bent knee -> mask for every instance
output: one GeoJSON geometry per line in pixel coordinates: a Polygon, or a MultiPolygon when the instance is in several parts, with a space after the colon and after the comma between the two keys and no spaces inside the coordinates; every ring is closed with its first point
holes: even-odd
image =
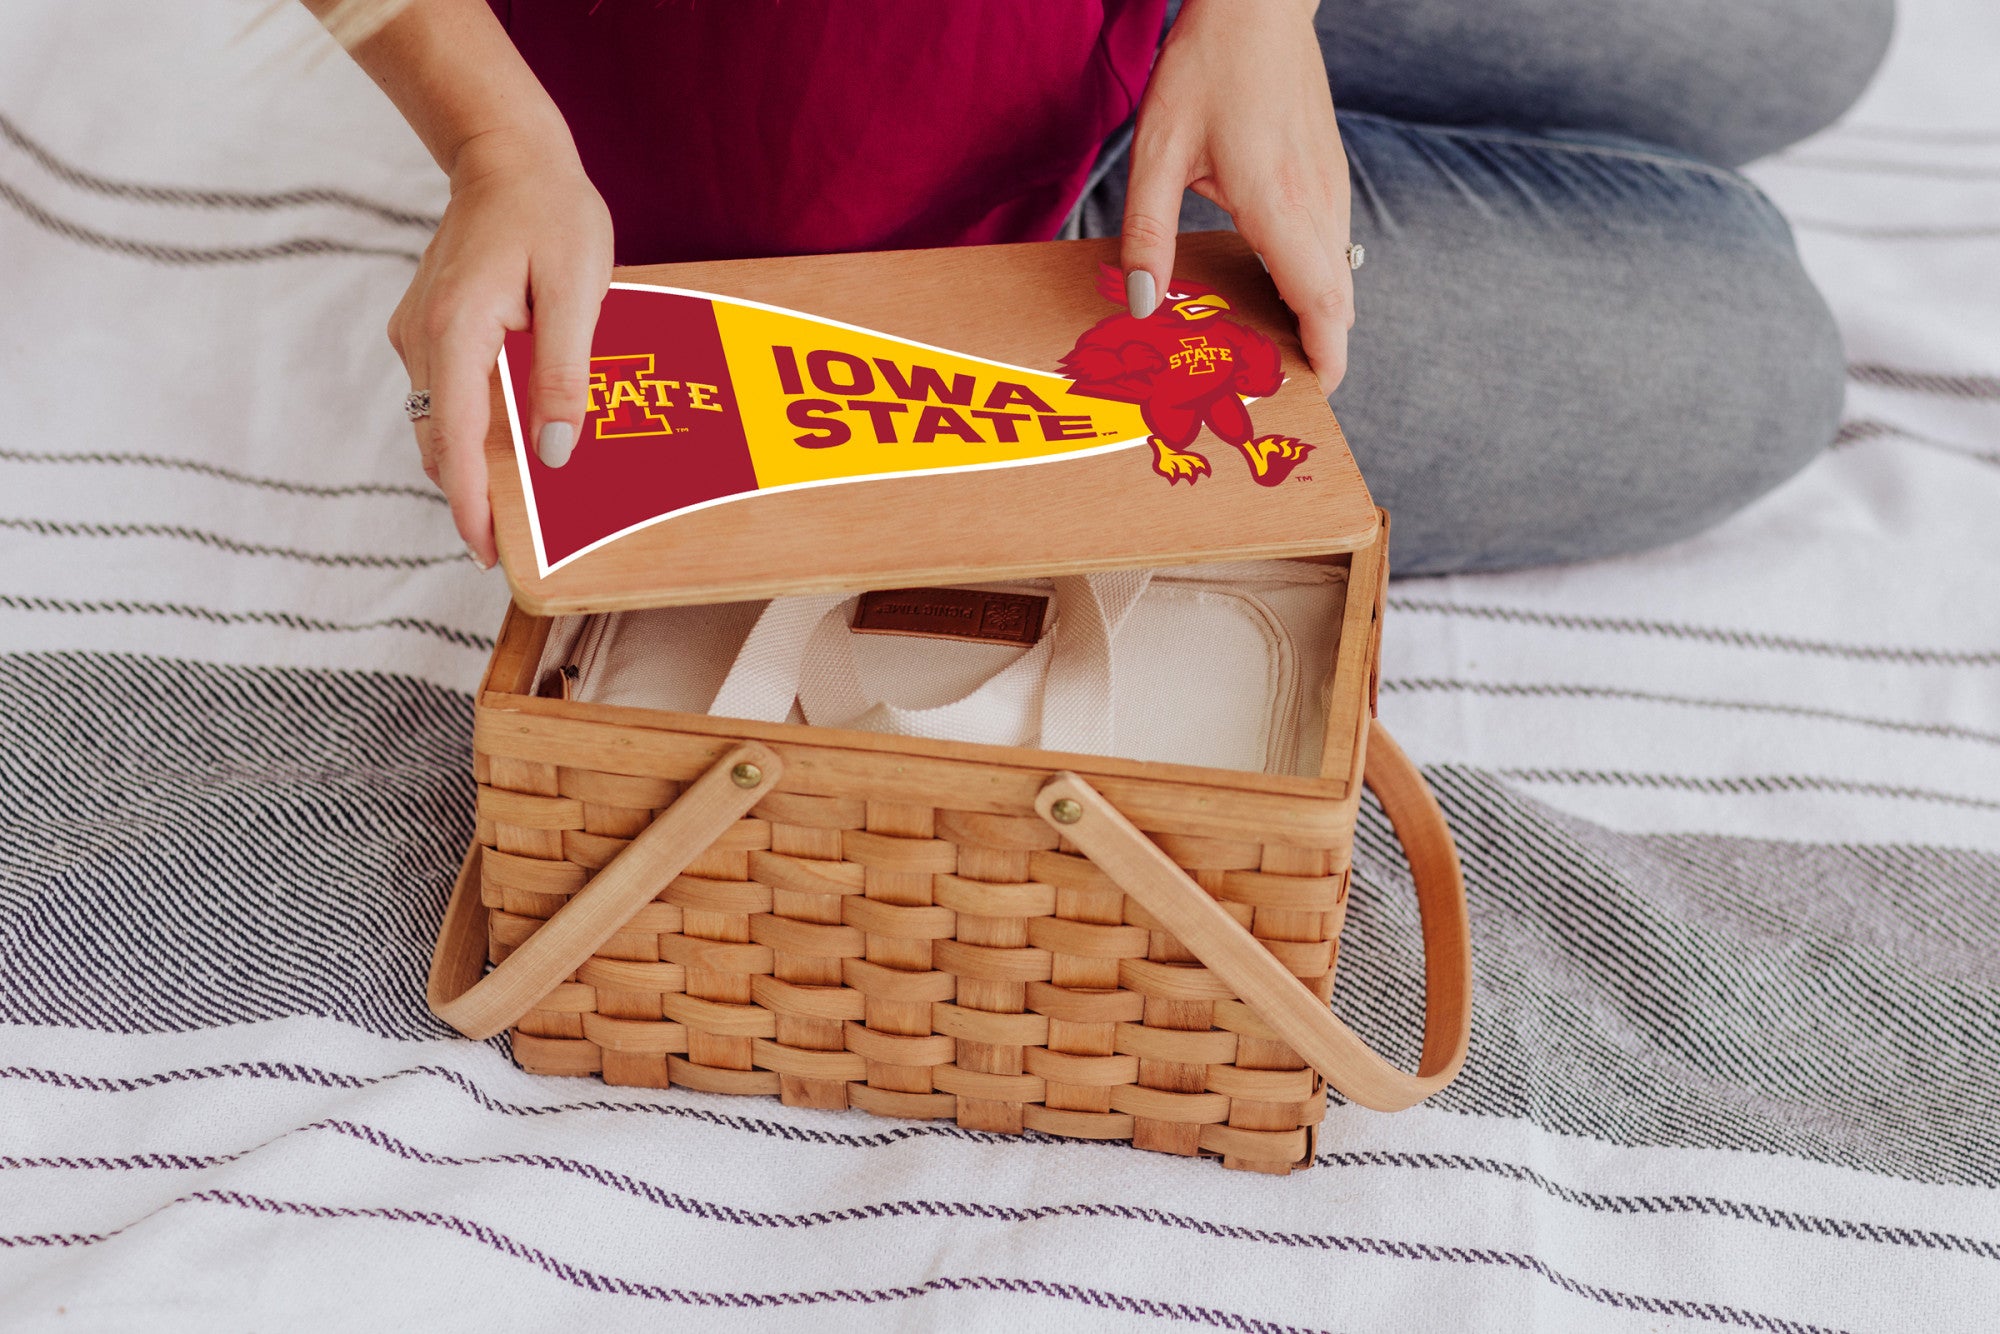
{"type": "Polygon", "coordinates": [[[1366,110],[1416,122],[1615,134],[1664,145],[1711,162],[1733,167],[1792,144],[1831,123],[1857,99],[1884,58],[1894,21],[1894,0],[1669,0],[1664,4],[1555,5],[1546,0],[1490,0],[1477,4],[1382,0],[1350,0],[1339,6],[1321,5],[1317,19],[1321,48],[1342,108],[1366,110]]]}
{"type": "Polygon", "coordinates": [[[1739,40],[1747,47],[1742,64],[1752,86],[1763,86],[1761,97],[1738,93],[1730,99],[1736,112],[1708,128],[1709,143],[1689,145],[1712,161],[1735,167],[1783,149],[1831,125],[1857,102],[1884,61],[1895,24],[1895,0],[1814,0],[1806,17],[1783,6],[1745,6],[1734,21],[1744,26],[1739,40]]]}
{"type": "Polygon", "coordinates": [[[1393,569],[1409,574],[1488,570],[1607,557],[1670,543],[1713,525],[1795,474],[1829,445],[1838,424],[1844,385],[1843,354],[1831,314],[1800,264],[1782,219],[1746,181],[1713,173],[1688,183],[1689,197],[1658,211],[1650,230],[1607,224],[1550,248],[1546,236],[1491,232],[1411,255],[1409,227],[1385,246],[1394,256],[1362,293],[1349,380],[1332,401],[1373,491],[1395,515],[1393,569]]]}

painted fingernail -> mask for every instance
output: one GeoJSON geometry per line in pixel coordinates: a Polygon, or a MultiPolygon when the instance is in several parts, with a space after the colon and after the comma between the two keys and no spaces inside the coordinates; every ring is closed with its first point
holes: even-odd
{"type": "Polygon", "coordinates": [[[537,453],[543,463],[552,468],[561,468],[569,460],[575,445],[576,434],[574,426],[567,422],[549,422],[542,427],[537,440],[537,453]]]}
{"type": "Polygon", "coordinates": [[[1126,275],[1126,289],[1130,313],[1136,318],[1144,318],[1152,313],[1157,305],[1157,291],[1155,281],[1149,271],[1135,270],[1126,275]]]}
{"type": "Polygon", "coordinates": [[[482,571],[492,569],[493,562],[481,556],[471,544],[467,542],[465,549],[467,557],[482,571]]]}

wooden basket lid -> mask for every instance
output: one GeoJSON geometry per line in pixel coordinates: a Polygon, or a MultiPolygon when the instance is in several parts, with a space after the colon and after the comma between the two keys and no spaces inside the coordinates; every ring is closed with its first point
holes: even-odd
{"type": "Polygon", "coordinates": [[[1077,573],[1116,568],[1356,551],[1374,541],[1379,517],[1267,274],[1239,236],[1222,232],[1183,236],[1165,309],[1187,308],[1135,331],[1115,302],[1117,242],[1103,240],[621,268],[594,337],[592,408],[569,464],[549,470],[522,437],[531,339],[512,334],[495,380],[487,449],[499,552],[517,603],[541,615],[1077,573]],[[1255,388],[1274,347],[1283,384],[1259,398],[1208,390],[1203,379],[1255,388]],[[1246,433],[1231,404],[1246,406],[1252,443],[1239,448],[1216,435],[1246,433]],[[1156,439],[1200,460],[1163,458],[1156,439]]]}

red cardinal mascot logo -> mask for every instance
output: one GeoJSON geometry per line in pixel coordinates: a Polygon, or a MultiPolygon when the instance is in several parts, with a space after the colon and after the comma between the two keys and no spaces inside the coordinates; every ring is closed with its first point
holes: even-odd
{"type": "MultiPolygon", "coordinates": [[[[1173,285],[1157,308],[1143,320],[1124,312],[1107,318],[1084,333],[1059,366],[1077,394],[1138,405],[1151,436],[1155,471],[1171,484],[1185,479],[1191,484],[1212,471],[1206,457],[1189,449],[1205,424],[1222,441],[1241,449],[1255,482],[1271,487],[1283,482],[1314,447],[1289,436],[1255,436],[1244,400],[1275,394],[1283,380],[1279,350],[1262,333],[1218,315],[1231,307],[1223,297],[1204,285],[1184,280],[1173,285]]],[[[1103,264],[1098,289],[1105,298],[1124,306],[1123,274],[1103,264]]]]}

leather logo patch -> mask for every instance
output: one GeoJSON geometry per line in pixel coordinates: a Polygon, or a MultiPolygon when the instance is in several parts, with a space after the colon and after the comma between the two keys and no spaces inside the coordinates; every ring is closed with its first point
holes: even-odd
{"type": "Polygon", "coordinates": [[[852,627],[856,633],[888,634],[1031,646],[1040,639],[1049,600],[1047,596],[942,588],[922,588],[871,592],[862,594],[852,627]]]}

